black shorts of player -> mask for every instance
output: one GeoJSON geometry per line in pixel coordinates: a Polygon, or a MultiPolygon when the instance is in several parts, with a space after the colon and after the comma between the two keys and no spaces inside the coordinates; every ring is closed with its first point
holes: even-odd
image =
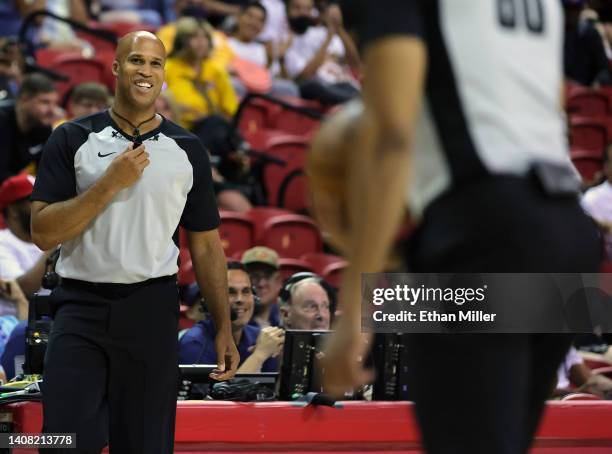
{"type": "MultiPolygon", "coordinates": [[[[428,453],[514,454],[527,452],[542,413],[544,402],[553,390],[557,371],[571,343],[571,335],[533,334],[414,334],[408,344],[407,358],[411,367],[409,386],[428,453]]],[[[553,196],[546,193],[535,178],[490,177],[438,198],[426,211],[423,222],[409,243],[407,262],[413,272],[509,273],[528,272],[578,272],[593,273],[598,271],[601,254],[601,244],[594,222],[584,214],[575,196],[553,196]]]]}
{"type": "MultiPolygon", "coordinates": [[[[76,433],[76,448],[64,451],[73,454],[98,454],[108,442],[111,454],[166,454],[173,453],[178,371],[178,356],[177,335],[179,306],[175,275],[134,284],[96,284],[66,279],[52,294],[51,300],[57,309],[44,362],[43,399],[43,432],[48,433],[76,433]]],[[[39,450],[59,454],[63,450],[39,450]]]]}

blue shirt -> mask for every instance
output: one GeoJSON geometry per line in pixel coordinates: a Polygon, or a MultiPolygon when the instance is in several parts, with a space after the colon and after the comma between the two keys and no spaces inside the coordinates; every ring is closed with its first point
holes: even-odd
{"type": "MultiPolygon", "coordinates": [[[[179,342],[179,364],[217,364],[217,358],[214,341],[216,333],[212,320],[205,320],[199,322],[183,335],[179,342]]],[[[241,338],[237,348],[240,355],[240,366],[250,356],[249,347],[254,346],[261,330],[258,326],[246,325],[243,330],[241,338]]],[[[261,372],[278,372],[278,363],[277,358],[268,358],[262,365],[261,372]]]]}
{"type": "Polygon", "coordinates": [[[15,357],[25,355],[25,344],[27,321],[20,321],[13,329],[9,337],[0,361],[6,375],[9,380],[15,376],[15,357]]]}

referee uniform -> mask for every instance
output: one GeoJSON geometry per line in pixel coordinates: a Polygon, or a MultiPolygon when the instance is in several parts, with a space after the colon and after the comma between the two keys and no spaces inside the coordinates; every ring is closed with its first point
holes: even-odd
{"type": "MultiPolygon", "coordinates": [[[[150,156],[150,163],[136,184],[121,191],[81,234],[63,243],[56,269],[63,281],[51,296],[56,313],[45,360],[43,391],[44,432],[77,432],[77,450],[66,450],[71,453],[99,453],[108,441],[113,454],[160,454],[173,452],[177,380],[177,341],[178,299],[175,279],[179,254],[177,229],[180,225],[191,231],[203,231],[217,228],[219,221],[207,154],[196,137],[164,118],[160,126],[140,137],[150,156]]],[[[134,139],[119,128],[106,111],[58,126],[46,144],[32,197],[36,201],[55,203],[76,197],[100,178],[117,155],[123,152],[134,139]]]]}
{"type": "MultiPolygon", "coordinates": [[[[389,0],[349,3],[346,20],[355,22],[363,44],[394,35],[409,35],[422,41],[427,48],[427,69],[422,109],[414,128],[412,177],[407,196],[410,213],[421,221],[405,255],[411,272],[463,273],[502,272],[597,272],[601,250],[594,223],[584,215],[577,201],[578,177],[570,161],[560,99],[563,85],[562,71],[563,15],[559,0],[389,0]]],[[[568,337],[548,335],[413,335],[408,347],[409,383],[428,453],[479,453],[514,454],[527,452],[546,399],[552,389],[555,373],[571,342],[568,337]]]]}

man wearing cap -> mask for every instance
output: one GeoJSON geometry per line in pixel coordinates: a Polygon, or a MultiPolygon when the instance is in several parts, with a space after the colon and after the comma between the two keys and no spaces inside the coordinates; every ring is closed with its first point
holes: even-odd
{"type": "Polygon", "coordinates": [[[243,253],[241,262],[246,268],[259,298],[259,304],[256,304],[253,318],[251,320],[250,324],[258,326],[262,328],[270,326],[279,326],[280,322],[280,314],[277,301],[282,284],[279,269],[279,265],[278,254],[273,250],[267,247],[261,246],[257,246],[247,250],[243,253]]]}
{"type": "MultiPolygon", "coordinates": [[[[6,290],[3,294],[4,298],[0,297],[0,315],[18,315],[18,305],[14,304],[19,300],[7,289],[15,284],[8,284],[14,279],[24,294],[34,294],[40,287],[45,268],[45,262],[48,254],[44,253],[32,242],[30,231],[30,203],[29,198],[33,189],[34,177],[22,174],[8,178],[0,187],[0,209],[4,218],[6,228],[0,230],[0,286],[6,290]]],[[[18,290],[14,286],[12,290],[18,290]]]]}

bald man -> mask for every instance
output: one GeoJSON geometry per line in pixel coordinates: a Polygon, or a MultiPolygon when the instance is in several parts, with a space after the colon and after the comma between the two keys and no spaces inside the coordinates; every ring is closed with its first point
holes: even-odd
{"type": "Polygon", "coordinates": [[[178,307],[176,277],[179,251],[176,241],[178,225],[186,229],[197,279],[213,318],[217,334],[215,342],[219,368],[210,376],[221,381],[234,375],[239,358],[231,333],[225,260],[217,229],[219,221],[207,154],[196,137],[155,112],[154,104],[164,81],[165,50],[161,42],[149,32],[135,32],[120,39],[112,69],[117,80],[115,102],[111,109],[58,126],[45,146],[32,201],[32,240],[45,251],[61,243],[61,253],[56,269],[63,282],[51,295],[56,313],[45,360],[43,399],[45,433],[77,433],[77,449],[69,453],[99,453],[108,442],[112,453],[172,454],[173,450],[177,380],[177,333],[178,307]]]}

